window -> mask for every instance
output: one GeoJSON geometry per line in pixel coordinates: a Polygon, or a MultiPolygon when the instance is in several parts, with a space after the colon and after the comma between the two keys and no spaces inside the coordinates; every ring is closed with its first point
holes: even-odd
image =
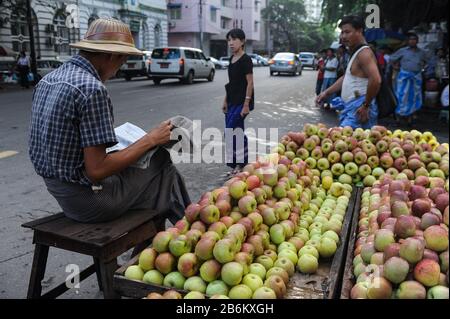
{"type": "Polygon", "coordinates": [[[152,58],[155,59],[179,59],[180,57],[180,50],[178,49],[172,49],[166,48],[164,49],[157,49],[153,50],[152,54],[152,58]]]}
{"type": "MultiPolygon", "coordinates": [[[[26,17],[26,11],[18,5],[12,12],[10,18],[12,49],[17,52],[24,50],[27,52],[30,52],[30,41],[28,25],[26,17]]],[[[39,31],[37,25],[37,19],[33,10],[32,11],[32,20],[34,32],[35,39],[36,55],[39,55],[40,51],[39,46],[39,31]]]]}
{"type": "Polygon", "coordinates": [[[72,28],[71,29],[67,28],[66,23],[66,15],[63,10],[56,13],[56,14],[53,20],[53,24],[55,25],[56,29],[56,34],[54,48],[57,53],[64,55],[71,55],[73,51],[69,46],[69,44],[77,41],[76,29],[72,28]]]}
{"type": "Polygon", "coordinates": [[[243,29],[243,21],[241,18],[240,23],[240,28],[243,29]]]}
{"type": "Polygon", "coordinates": [[[171,20],[180,20],[182,17],[181,7],[174,7],[169,9],[169,15],[171,20]]]}
{"type": "Polygon", "coordinates": [[[201,60],[202,58],[202,54],[200,52],[196,51],[194,51],[194,58],[197,60],[201,60]]]}
{"type": "Polygon", "coordinates": [[[255,21],[254,24],[254,32],[258,32],[259,26],[259,21],[255,21]]]}
{"type": "Polygon", "coordinates": [[[211,20],[212,22],[216,22],[217,20],[217,9],[215,8],[211,8],[210,11],[211,20]]]}
{"type": "Polygon", "coordinates": [[[242,11],[243,7],[243,0],[240,0],[240,8],[242,11]]]}
{"type": "Polygon", "coordinates": [[[154,27],[154,47],[158,47],[160,46],[161,38],[161,27],[159,24],[154,27]]]}
{"type": "Polygon", "coordinates": [[[194,51],[186,50],[185,51],[185,55],[186,59],[196,59],[194,51]]]}
{"type": "Polygon", "coordinates": [[[229,19],[225,18],[226,17],[221,17],[221,28],[224,29],[228,29],[229,23],[229,19]]]}

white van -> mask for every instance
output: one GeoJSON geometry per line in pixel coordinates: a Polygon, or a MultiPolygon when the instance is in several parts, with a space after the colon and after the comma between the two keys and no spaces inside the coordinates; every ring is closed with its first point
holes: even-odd
{"type": "Polygon", "coordinates": [[[175,78],[187,84],[192,84],[194,80],[201,78],[206,79],[210,82],[214,80],[215,72],[215,64],[208,58],[206,58],[202,51],[196,48],[178,47],[167,47],[163,48],[155,48],[152,53],[148,70],[149,76],[157,86],[164,79],[168,79],[175,78]]]}

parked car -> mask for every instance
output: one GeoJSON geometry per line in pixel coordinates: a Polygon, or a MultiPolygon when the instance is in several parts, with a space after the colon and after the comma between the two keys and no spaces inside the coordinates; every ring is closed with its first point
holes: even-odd
{"type": "Polygon", "coordinates": [[[48,58],[48,59],[43,58],[36,60],[37,72],[37,82],[41,79],[46,75],[53,71],[63,64],[63,62],[57,59],[48,58]]]}
{"type": "Polygon", "coordinates": [[[151,55],[151,51],[143,51],[144,55],[141,56],[137,55],[130,55],[125,63],[121,67],[119,72],[121,76],[125,77],[125,80],[130,81],[133,77],[142,76],[148,76],[148,62],[151,55]]]}
{"type": "Polygon", "coordinates": [[[278,73],[278,75],[282,73],[287,73],[293,75],[293,76],[302,74],[302,65],[300,60],[296,54],[287,52],[282,52],[277,54],[269,61],[270,67],[270,76],[274,75],[274,73],[278,73]]]}
{"type": "Polygon", "coordinates": [[[161,81],[165,79],[175,78],[187,84],[192,84],[195,79],[204,78],[211,82],[214,80],[215,72],[215,66],[210,58],[206,58],[202,51],[196,48],[180,47],[167,47],[154,49],[152,53],[148,70],[149,76],[157,86],[161,81]]]}
{"type": "Polygon", "coordinates": [[[227,67],[222,61],[218,60],[213,57],[210,57],[211,62],[213,62],[215,66],[215,69],[226,69],[227,67]]]}
{"type": "Polygon", "coordinates": [[[226,68],[228,68],[228,67],[230,63],[230,57],[222,57],[219,59],[226,68]]]}
{"type": "Polygon", "coordinates": [[[301,52],[299,55],[299,57],[302,63],[303,67],[309,67],[315,70],[317,69],[317,66],[315,54],[310,52],[301,52]]]}

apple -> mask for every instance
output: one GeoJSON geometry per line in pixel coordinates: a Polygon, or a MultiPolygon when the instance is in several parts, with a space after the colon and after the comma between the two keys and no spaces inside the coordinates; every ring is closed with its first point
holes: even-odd
{"type": "Polygon", "coordinates": [[[155,268],[154,264],[157,256],[157,253],[155,249],[151,248],[147,248],[142,251],[139,256],[138,263],[140,268],[145,272],[146,272],[155,268]]]}
{"type": "Polygon", "coordinates": [[[221,217],[224,217],[229,215],[231,211],[231,207],[230,202],[229,200],[218,200],[215,204],[219,211],[221,217]]]}
{"type": "Polygon", "coordinates": [[[328,258],[334,255],[337,249],[337,245],[335,240],[327,237],[322,237],[320,241],[320,245],[318,250],[321,257],[328,258]]]}
{"type": "Polygon", "coordinates": [[[257,203],[255,199],[251,196],[244,196],[240,198],[238,204],[240,211],[243,215],[247,215],[255,210],[257,206],[257,203]]]}
{"type": "Polygon", "coordinates": [[[427,299],[439,299],[448,300],[449,298],[449,288],[445,286],[439,285],[437,286],[435,286],[429,289],[427,293],[427,299]]]}
{"type": "Polygon", "coordinates": [[[260,264],[264,266],[267,272],[271,267],[272,269],[274,262],[272,258],[266,255],[261,255],[256,258],[255,262],[260,264]]]}
{"type": "Polygon", "coordinates": [[[247,179],[246,181],[247,185],[247,189],[251,191],[256,188],[259,187],[261,182],[259,177],[255,175],[250,175],[247,179]]]}
{"type": "Polygon", "coordinates": [[[132,280],[142,281],[144,276],[144,272],[142,268],[138,265],[132,265],[127,268],[124,275],[125,275],[126,278],[132,280]]]}
{"type": "Polygon", "coordinates": [[[229,289],[227,285],[221,280],[214,280],[207,285],[206,291],[206,295],[208,296],[219,295],[223,295],[227,296],[229,291],[229,289]]]}
{"type": "Polygon", "coordinates": [[[350,162],[345,165],[345,171],[348,175],[353,176],[357,174],[358,172],[358,167],[355,163],[351,162],[350,162]]]}
{"type": "Polygon", "coordinates": [[[449,254],[448,250],[444,252],[443,252],[439,255],[440,265],[441,271],[444,273],[448,271],[449,267],[449,254]]]}
{"type": "Polygon", "coordinates": [[[234,181],[229,187],[229,190],[231,197],[238,200],[239,199],[246,195],[248,189],[247,186],[246,182],[240,180],[236,180],[238,181],[234,181]]]}
{"type": "Polygon", "coordinates": [[[308,254],[304,254],[298,259],[297,268],[298,270],[303,273],[307,274],[311,274],[316,272],[319,266],[317,258],[312,255],[308,254]]]}
{"type": "Polygon", "coordinates": [[[392,286],[388,280],[382,277],[374,277],[370,279],[367,291],[367,295],[369,299],[390,299],[392,294],[392,286]]]}
{"type": "Polygon", "coordinates": [[[412,238],[408,238],[400,244],[400,248],[399,253],[400,257],[401,257],[409,262],[409,263],[414,264],[422,260],[424,251],[424,244],[421,240],[414,238],[410,237],[412,238]]]}
{"type": "Polygon", "coordinates": [[[232,261],[225,264],[223,266],[221,270],[221,277],[224,282],[228,285],[230,286],[234,286],[238,285],[241,281],[243,276],[243,271],[244,271],[243,267],[240,263],[232,261]]]}
{"type": "Polygon", "coordinates": [[[150,293],[149,293],[146,298],[147,299],[164,299],[164,298],[161,294],[154,292],[150,293]]]}
{"type": "Polygon", "coordinates": [[[206,227],[204,223],[200,221],[195,221],[191,226],[191,230],[199,230],[202,234],[205,233],[206,229],[206,227]]]}
{"type": "Polygon", "coordinates": [[[341,156],[339,152],[335,151],[331,151],[328,155],[327,158],[330,164],[335,164],[340,163],[341,159],[341,156]]]}
{"type": "Polygon", "coordinates": [[[429,259],[423,259],[417,263],[414,269],[414,278],[423,285],[427,287],[431,287],[435,286],[439,284],[440,270],[440,266],[436,261],[429,259]]]}
{"type": "Polygon", "coordinates": [[[169,249],[172,254],[176,257],[180,257],[182,255],[191,251],[191,243],[185,235],[179,235],[179,236],[172,239],[169,243],[169,249]]]}
{"type": "Polygon", "coordinates": [[[395,236],[396,235],[400,238],[406,238],[414,236],[416,231],[416,224],[413,216],[403,215],[402,215],[398,217],[394,227],[395,236]]]}
{"type": "Polygon", "coordinates": [[[159,272],[163,274],[167,274],[174,270],[175,268],[176,262],[175,257],[171,254],[167,252],[158,255],[155,261],[155,267],[159,272]]]}
{"type": "Polygon", "coordinates": [[[164,231],[157,233],[153,239],[152,243],[152,247],[159,253],[167,252],[169,249],[169,242],[172,240],[173,236],[170,232],[164,231]]]}
{"type": "Polygon", "coordinates": [[[269,288],[273,290],[275,292],[277,299],[282,299],[285,294],[286,294],[286,287],[285,283],[281,277],[277,275],[274,275],[267,278],[264,283],[264,286],[269,288]]]}
{"type": "Polygon", "coordinates": [[[158,270],[154,269],[146,272],[145,273],[142,280],[145,282],[150,284],[161,285],[163,284],[164,276],[158,270]]]}
{"type": "Polygon", "coordinates": [[[221,263],[224,264],[224,263],[228,263],[234,260],[234,253],[235,255],[234,247],[234,243],[230,238],[226,238],[218,241],[215,245],[213,249],[213,254],[215,259],[221,263]]]}
{"type": "Polygon", "coordinates": [[[264,251],[263,240],[262,236],[258,235],[252,235],[247,239],[247,243],[251,243],[254,248],[254,255],[257,256],[263,255],[264,251]]]}
{"type": "Polygon", "coordinates": [[[448,230],[445,230],[442,226],[438,225],[434,225],[429,227],[424,231],[424,236],[426,244],[426,247],[433,250],[437,252],[442,252],[448,249],[449,242],[448,235],[448,230]]]}
{"type": "Polygon", "coordinates": [[[186,280],[180,272],[171,272],[165,276],[163,283],[164,286],[179,289],[183,289],[184,287],[185,280],[186,280]]]}
{"type": "Polygon", "coordinates": [[[203,207],[200,211],[200,217],[201,221],[207,225],[208,225],[212,224],[220,220],[221,215],[219,209],[214,205],[210,205],[203,207]]]}
{"type": "Polygon", "coordinates": [[[192,291],[188,293],[184,296],[183,300],[184,299],[205,299],[204,293],[203,295],[201,292],[196,291],[192,291]]]}
{"type": "Polygon", "coordinates": [[[431,226],[440,224],[440,218],[436,215],[432,213],[426,213],[422,215],[420,227],[423,230],[425,230],[431,226]]]}
{"type": "Polygon", "coordinates": [[[199,204],[193,203],[192,202],[185,210],[185,216],[188,222],[191,223],[191,224],[199,219],[200,210],[201,206],[199,204]]]}
{"type": "Polygon", "coordinates": [[[264,252],[264,256],[270,257],[274,263],[277,260],[278,256],[275,250],[267,249],[264,252]]]}
{"type": "Polygon", "coordinates": [[[257,289],[256,289],[253,294],[252,299],[277,299],[277,295],[276,294],[271,288],[265,287],[261,287],[257,289]]]}
{"type": "Polygon", "coordinates": [[[221,267],[220,263],[213,259],[206,261],[200,266],[200,275],[203,280],[207,282],[212,282],[216,280],[220,275],[221,271],[221,267]]]}
{"type": "Polygon", "coordinates": [[[259,276],[263,281],[266,277],[266,268],[262,265],[259,263],[252,263],[249,267],[249,274],[253,274],[259,276]]]}
{"type": "Polygon", "coordinates": [[[404,201],[398,200],[393,203],[392,203],[391,207],[392,217],[397,218],[403,215],[408,216],[410,215],[410,211],[408,206],[406,202],[404,201]]]}
{"type": "Polygon", "coordinates": [[[337,164],[333,164],[331,168],[332,173],[336,176],[340,176],[340,175],[344,174],[345,170],[345,169],[344,165],[340,163],[335,163],[337,164]]]}
{"type": "Polygon", "coordinates": [[[192,276],[194,277],[187,278],[184,284],[184,290],[191,291],[196,291],[201,293],[205,293],[206,291],[207,284],[205,283],[201,277],[197,276],[192,276]]]}
{"type": "Polygon", "coordinates": [[[350,292],[350,298],[353,299],[368,299],[367,294],[368,287],[369,283],[364,281],[365,282],[359,282],[355,284],[352,288],[350,292]]]}
{"type": "Polygon", "coordinates": [[[199,267],[199,261],[196,255],[192,253],[184,253],[179,259],[177,268],[180,273],[185,277],[190,277],[194,276],[197,272],[199,267]]]}
{"type": "Polygon", "coordinates": [[[274,266],[273,268],[269,270],[268,274],[273,274],[273,270],[271,273],[271,270],[275,268],[279,268],[283,269],[287,272],[289,276],[293,276],[295,272],[295,265],[289,258],[285,257],[281,257],[275,261],[274,266]]]}
{"type": "Polygon", "coordinates": [[[219,234],[217,232],[213,231],[208,231],[204,233],[203,233],[200,239],[200,240],[208,238],[214,240],[216,242],[221,239],[219,234]]]}
{"type": "Polygon", "coordinates": [[[244,276],[242,280],[242,284],[247,286],[248,287],[254,292],[259,288],[263,287],[263,281],[258,275],[252,274],[248,274],[244,276]]]}
{"type": "Polygon", "coordinates": [[[245,227],[247,236],[252,236],[255,231],[253,227],[253,222],[250,218],[246,217],[242,217],[237,223],[242,225],[245,227]]]}
{"type": "Polygon", "coordinates": [[[268,168],[264,170],[263,175],[263,180],[264,184],[269,186],[272,187],[276,185],[278,181],[278,174],[276,170],[272,168],[268,168]]]}
{"type": "Polygon", "coordinates": [[[399,257],[394,256],[385,262],[383,272],[383,276],[391,282],[395,284],[399,284],[405,280],[409,272],[409,265],[407,261],[399,257]]]}
{"type": "Polygon", "coordinates": [[[372,169],[373,169],[379,166],[380,160],[378,156],[374,155],[371,156],[370,155],[367,161],[367,162],[372,169]]]}
{"type": "Polygon", "coordinates": [[[420,283],[416,281],[411,280],[407,281],[401,282],[395,294],[396,298],[401,299],[425,299],[426,297],[426,290],[424,286],[420,283]]]}

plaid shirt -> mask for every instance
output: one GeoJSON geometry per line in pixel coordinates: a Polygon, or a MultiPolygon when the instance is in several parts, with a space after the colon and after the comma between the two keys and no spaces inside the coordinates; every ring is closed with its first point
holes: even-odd
{"type": "Polygon", "coordinates": [[[101,81],[97,72],[90,62],[81,56],[77,55],[56,70],[47,75],[40,81],[35,90],[33,96],[29,143],[29,155],[38,175],[47,178],[53,178],[63,181],[88,185],[92,185],[85,172],[83,157],[83,148],[104,144],[111,146],[117,143],[113,123],[113,108],[106,88],[101,81]]]}

